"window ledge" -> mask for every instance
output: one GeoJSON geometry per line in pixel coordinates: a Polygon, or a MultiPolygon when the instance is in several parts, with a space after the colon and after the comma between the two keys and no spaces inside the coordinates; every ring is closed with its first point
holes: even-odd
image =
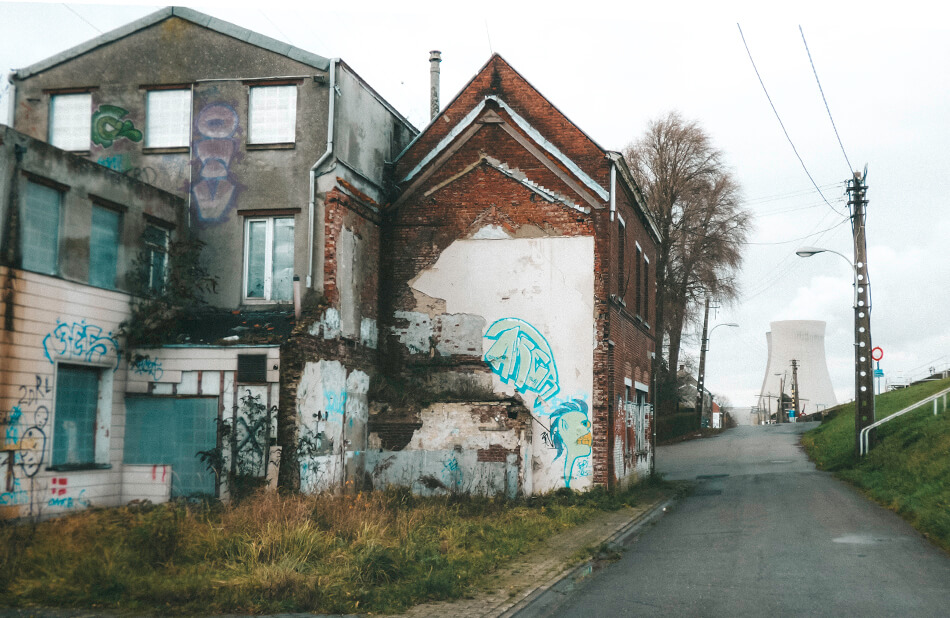
{"type": "Polygon", "coordinates": [[[107,470],[112,469],[112,464],[83,463],[81,464],[67,464],[51,465],[46,468],[47,471],[58,471],[62,472],[71,471],[98,470],[107,470]]]}
{"type": "Polygon", "coordinates": [[[295,149],[295,142],[287,142],[283,143],[250,143],[246,144],[246,150],[282,150],[295,149]]]}
{"type": "Polygon", "coordinates": [[[186,154],[190,152],[190,146],[178,146],[176,147],[146,147],[142,149],[143,154],[186,154]]]}

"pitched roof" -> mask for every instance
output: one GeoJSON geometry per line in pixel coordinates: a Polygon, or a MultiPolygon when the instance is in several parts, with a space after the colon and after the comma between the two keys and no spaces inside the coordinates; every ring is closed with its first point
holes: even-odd
{"type": "Polygon", "coordinates": [[[104,34],[15,72],[15,78],[21,80],[42,72],[71,59],[118,40],[172,17],[177,17],[225,35],[258,47],[287,57],[291,59],[324,71],[329,70],[329,59],[295,47],[291,45],[185,7],[166,7],[104,34]]]}

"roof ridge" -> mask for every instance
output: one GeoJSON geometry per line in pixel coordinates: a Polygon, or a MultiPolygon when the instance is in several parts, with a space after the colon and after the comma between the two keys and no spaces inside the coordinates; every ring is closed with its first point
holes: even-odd
{"type": "Polygon", "coordinates": [[[186,7],[174,6],[167,6],[141,18],[114,29],[57,54],[14,72],[15,79],[22,80],[47,70],[71,59],[92,51],[97,48],[129,36],[139,31],[172,17],[177,17],[225,35],[324,71],[329,70],[329,59],[259,33],[186,7]]]}

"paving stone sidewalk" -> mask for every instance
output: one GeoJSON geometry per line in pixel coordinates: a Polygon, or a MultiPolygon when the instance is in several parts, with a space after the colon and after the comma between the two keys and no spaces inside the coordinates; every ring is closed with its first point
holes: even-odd
{"type": "Polygon", "coordinates": [[[662,497],[652,502],[599,515],[590,521],[565,531],[551,538],[539,549],[519,557],[493,574],[492,579],[498,584],[487,589],[477,590],[473,597],[450,602],[435,602],[416,605],[401,616],[412,618],[443,618],[448,616],[462,618],[495,618],[503,615],[538,589],[549,587],[578,564],[577,555],[580,550],[599,546],[625,527],[644,517],[667,498],[662,497]]]}

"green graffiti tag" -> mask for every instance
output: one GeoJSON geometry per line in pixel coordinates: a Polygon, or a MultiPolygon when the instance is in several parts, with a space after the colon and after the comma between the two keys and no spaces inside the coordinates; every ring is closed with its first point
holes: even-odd
{"type": "Polygon", "coordinates": [[[140,142],[143,136],[142,132],[134,127],[131,120],[121,120],[130,112],[120,107],[109,105],[101,105],[98,111],[92,115],[92,142],[106,148],[111,147],[116,139],[123,137],[135,142],[140,142]]]}

